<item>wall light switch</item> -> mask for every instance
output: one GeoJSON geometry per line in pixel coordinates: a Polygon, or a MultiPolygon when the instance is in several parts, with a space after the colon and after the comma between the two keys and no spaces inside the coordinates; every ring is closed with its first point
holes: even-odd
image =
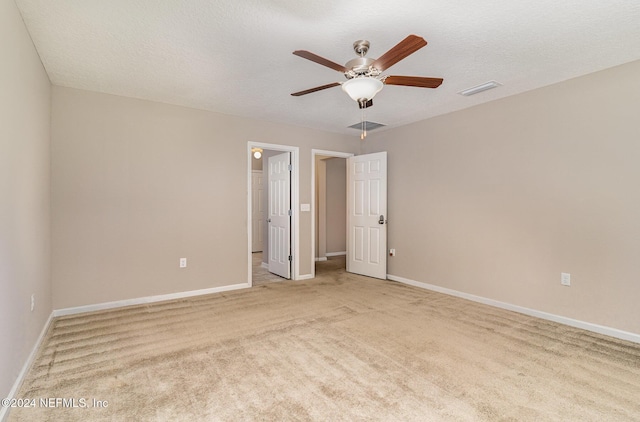
{"type": "Polygon", "coordinates": [[[310,204],[300,204],[300,211],[307,212],[311,211],[310,210],[310,204]]]}
{"type": "Polygon", "coordinates": [[[187,258],[180,258],[179,265],[180,268],[186,268],[187,266],[187,258]]]}
{"type": "Polygon", "coordinates": [[[561,284],[564,286],[570,286],[571,284],[571,277],[570,273],[561,273],[561,284]]]}

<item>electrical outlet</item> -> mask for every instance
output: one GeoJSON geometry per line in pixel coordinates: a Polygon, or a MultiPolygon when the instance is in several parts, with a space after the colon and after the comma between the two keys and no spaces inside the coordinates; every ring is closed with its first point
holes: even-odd
{"type": "Polygon", "coordinates": [[[561,273],[561,284],[564,286],[570,286],[571,284],[571,277],[570,273],[561,273]]]}
{"type": "Polygon", "coordinates": [[[32,294],[31,297],[31,303],[30,308],[31,312],[33,312],[35,308],[35,294],[32,294]]]}
{"type": "Polygon", "coordinates": [[[392,249],[389,249],[389,256],[396,256],[396,251],[393,247],[392,249]]]}
{"type": "Polygon", "coordinates": [[[187,258],[180,258],[179,263],[179,267],[182,268],[186,268],[187,266],[187,258]]]}

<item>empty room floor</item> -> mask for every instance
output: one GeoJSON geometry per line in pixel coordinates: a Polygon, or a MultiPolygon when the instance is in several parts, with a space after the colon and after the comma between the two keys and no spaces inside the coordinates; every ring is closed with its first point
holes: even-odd
{"type": "Polygon", "coordinates": [[[12,408],[8,421],[164,420],[181,421],[208,420],[382,420],[427,421],[637,421],[640,416],[640,345],[446,295],[385,280],[379,280],[347,273],[343,268],[323,270],[321,265],[314,280],[265,283],[254,288],[59,318],[54,320],[17,397],[37,399],[51,397],[85,399],[86,407],[12,408]]]}

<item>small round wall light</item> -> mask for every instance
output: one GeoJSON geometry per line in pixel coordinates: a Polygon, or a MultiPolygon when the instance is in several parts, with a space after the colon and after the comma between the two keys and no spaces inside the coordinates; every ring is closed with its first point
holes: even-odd
{"type": "Polygon", "coordinates": [[[257,148],[252,148],[251,151],[254,157],[254,158],[259,159],[261,158],[263,150],[262,148],[259,148],[255,147],[257,148]]]}

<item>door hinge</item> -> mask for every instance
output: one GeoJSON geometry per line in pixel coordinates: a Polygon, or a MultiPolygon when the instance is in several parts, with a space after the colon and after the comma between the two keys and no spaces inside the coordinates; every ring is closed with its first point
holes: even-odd
{"type": "Polygon", "coordinates": [[[290,208],[288,211],[288,216],[292,216],[292,211],[290,208]]]}
{"type": "Polygon", "coordinates": [[[288,167],[288,171],[290,171],[291,172],[293,168],[292,164],[289,164],[288,167]]]}
{"type": "Polygon", "coordinates": [[[292,261],[292,255],[289,255],[288,258],[289,261],[292,261]]]}

